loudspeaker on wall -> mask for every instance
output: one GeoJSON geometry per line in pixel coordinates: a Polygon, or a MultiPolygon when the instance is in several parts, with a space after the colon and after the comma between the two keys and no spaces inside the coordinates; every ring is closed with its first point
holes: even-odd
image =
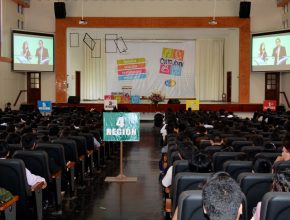
{"type": "Polygon", "coordinates": [[[59,19],[59,18],[61,19],[66,17],[66,13],[65,2],[54,2],[54,6],[55,18],[59,19]]]}
{"type": "Polygon", "coordinates": [[[250,16],[251,6],[251,2],[246,1],[242,1],[241,3],[240,1],[240,6],[239,17],[242,18],[249,18],[250,16]]]}

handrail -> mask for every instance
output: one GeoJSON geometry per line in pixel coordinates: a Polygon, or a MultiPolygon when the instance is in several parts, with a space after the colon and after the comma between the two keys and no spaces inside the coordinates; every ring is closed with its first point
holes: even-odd
{"type": "Polygon", "coordinates": [[[22,93],[25,92],[27,92],[27,90],[20,90],[16,99],[14,103],[14,108],[16,106],[22,93]]]}
{"type": "Polygon", "coordinates": [[[281,95],[282,93],[286,101],[288,108],[290,108],[290,106],[288,98],[285,92],[280,92],[281,95]]]}

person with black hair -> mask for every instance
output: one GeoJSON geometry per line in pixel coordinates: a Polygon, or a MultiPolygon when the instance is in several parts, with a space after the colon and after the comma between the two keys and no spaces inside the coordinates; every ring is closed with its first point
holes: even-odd
{"type": "Polygon", "coordinates": [[[7,113],[12,111],[11,107],[11,103],[9,102],[7,102],[5,106],[4,112],[6,112],[7,113]]]}
{"type": "Polygon", "coordinates": [[[23,135],[21,139],[21,144],[24,150],[34,150],[36,146],[36,136],[34,134],[30,133],[27,133],[23,135]]]}
{"type": "Polygon", "coordinates": [[[277,160],[276,158],[275,162],[280,161],[290,161],[290,134],[288,133],[285,137],[283,143],[282,155],[277,157],[277,160]]]}
{"type": "Polygon", "coordinates": [[[214,146],[222,146],[224,145],[224,141],[222,137],[220,136],[222,135],[220,135],[216,134],[218,135],[213,135],[210,140],[211,145],[214,146]]]}
{"type": "Polygon", "coordinates": [[[264,144],[264,140],[262,136],[260,135],[253,135],[253,137],[252,135],[250,139],[253,143],[253,146],[263,146],[264,144]]]}
{"type": "Polygon", "coordinates": [[[204,209],[205,214],[209,217],[210,220],[238,220],[242,212],[242,192],[239,186],[236,181],[231,178],[227,173],[223,172],[219,172],[214,174],[211,178],[209,178],[207,182],[203,187],[202,193],[202,197],[204,209]]]}
{"type": "Polygon", "coordinates": [[[192,154],[192,158],[193,159],[189,160],[189,169],[191,172],[195,172],[206,173],[211,171],[211,162],[209,156],[205,154],[202,153],[192,154]]]}
{"type": "MultiPolygon", "coordinates": [[[[29,186],[32,186],[36,184],[37,183],[43,182],[44,183],[42,187],[43,189],[47,187],[47,183],[45,179],[43,177],[32,174],[27,168],[25,168],[26,172],[27,182],[29,186]]],[[[6,159],[8,158],[10,153],[9,150],[7,142],[3,141],[0,141],[0,159],[6,159]]]]}
{"type": "MultiPolygon", "coordinates": [[[[273,181],[272,185],[271,192],[290,192],[290,170],[287,169],[283,171],[278,171],[278,172],[274,174],[273,181]]],[[[251,220],[260,220],[261,202],[259,202],[253,211],[254,214],[251,220]]]]}
{"type": "MultiPolygon", "coordinates": [[[[178,145],[178,149],[179,157],[180,160],[190,160],[192,159],[192,155],[198,151],[197,147],[193,145],[193,143],[189,141],[186,141],[178,145]]],[[[165,175],[162,180],[162,184],[164,187],[168,187],[171,186],[172,180],[172,176],[173,166],[170,166],[167,171],[165,175]]]]}
{"type": "Polygon", "coordinates": [[[272,164],[270,160],[266,158],[256,158],[253,162],[253,172],[256,173],[271,173],[272,171],[272,164]]]}
{"type": "Polygon", "coordinates": [[[21,142],[21,136],[19,134],[15,133],[9,133],[7,137],[6,138],[6,142],[9,144],[20,144],[21,142]]]}
{"type": "MultiPolygon", "coordinates": [[[[238,185],[236,181],[231,178],[228,173],[223,172],[219,172],[212,175],[207,181],[204,185],[202,189],[202,197],[204,213],[208,216],[210,220],[238,220],[242,212],[242,201],[243,195],[239,185],[238,185]]],[[[178,212],[178,207],[177,207],[174,214],[172,220],[177,220],[178,212]]]]}

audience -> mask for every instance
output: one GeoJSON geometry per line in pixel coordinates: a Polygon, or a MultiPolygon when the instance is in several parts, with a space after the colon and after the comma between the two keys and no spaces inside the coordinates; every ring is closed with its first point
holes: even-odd
{"type": "MultiPolygon", "coordinates": [[[[27,182],[29,186],[32,186],[36,184],[37,183],[43,182],[44,184],[42,188],[46,188],[47,184],[45,179],[44,178],[33,174],[26,168],[26,172],[27,182]]],[[[9,152],[7,143],[4,141],[0,141],[0,159],[7,159],[9,156],[9,152]]]]}

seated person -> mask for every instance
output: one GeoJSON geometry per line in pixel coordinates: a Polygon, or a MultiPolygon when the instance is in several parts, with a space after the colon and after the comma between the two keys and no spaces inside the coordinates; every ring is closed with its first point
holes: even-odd
{"type": "Polygon", "coordinates": [[[6,142],[9,144],[20,144],[21,142],[21,136],[19,134],[15,133],[9,133],[7,137],[6,138],[6,142]]]}
{"type": "MultiPolygon", "coordinates": [[[[32,186],[36,184],[37,183],[43,182],[44,184],[42,188],[46,188],[47,184],[44,178],[33,174],[26,168],[26,172],[27,182],[29,186],[32,186]]],[[[9,156],[8,144],[4,141],[0,141],[0,159],[7,159],[9,156]]]]}
{"type": "MultiPolygon", "coordinates": [[[[231,178],[227,173],[223,172],[219,172],[212,175],[207,181],[203,187],[202,192],[202,198],[203,202],[204,212],[209,218],[211,220],[239,220],[242,213],[242,192],[239,186],[236,181],[231,178]]],[[[177,220],[178,212],[178,207],[177,207],[174,215],[173,220],[177,220]]]]}
{"type": "MultiPolygon", "coordinates": [[[[271,192],[289,192],[290,188],[290,171],[288,170],[284,170],[286,171],[281,171],[277,173],[275,173],[273,180],[271,192]]],[[[254,208],[253,212],[254,214],[251,220],[260,220],[261,202],[259,202],[256,208],[254,208]]]]}
{"type": "Polygon", "coordinates": [[[189,168],[190,172],[193,172],[206,173],[211,171],[211,160],[210,160],[208,155],[202,153],[198,153],[193,155],[191,160],[187,161],[189,162],[189,168]]]}
{"type": "Polygon", "coordinates": [[[224,141],[220,135],[214,135],[210,140],[211,145],[214,146],[224,146],[224,141]]]}
{"type": "MultiPolygon", "coordinates": [[[[31,151],[35,150],[36,146],[36,136],[32,133],[27,133],[23,135],[21,139],[21,144],[24,150],[31,150],[31,151]]],[[[54,173],[60,170],[61,168],[59,167],[61,167],[58,163],[58,162],[53,159],[55,158],[49,157],[49,169],[51,173],[54,173]]]]}
{"type": "Polygon", "coordinates": [[[272,171],[272,164],[270,160],[266,158],[257,158],[257,159],[253,161],[253,171],[251,172],[256,173],[271,173],[272,171]]]}
{"type": "Polygon", "coordinates": [[[285,137],[284,142],[283,140],[283,144],[282,155],[277,157],[277,160],[276,158],[275,162],[282,161],[290,161],[290,134],[287,134],[285,137]]]}
{"type": "Polygon", "coordinates": [[[227,173],[222,172],[218,172],[211,177],[203,187],[202,194],[203,203],[204,209],[205,214],[209,217],[210,220],[238,220],[242,212],[242,192],[239,186],[236,181],[231,178],[227,173]]]}
{"type": "MultiPolygon", "coordinates": [[[[191,143],[193,142],[182,142],[178,147],[179,159],[182,160],[191,160],[193,153],[198,151],[198,149],[191,143]]],[[[167,171],[163,179],[162,180],[162,184],[164,187],[168,187],[171,186],[172,180],[172,176],[173,166],[170,166],[167,171]]]]}

